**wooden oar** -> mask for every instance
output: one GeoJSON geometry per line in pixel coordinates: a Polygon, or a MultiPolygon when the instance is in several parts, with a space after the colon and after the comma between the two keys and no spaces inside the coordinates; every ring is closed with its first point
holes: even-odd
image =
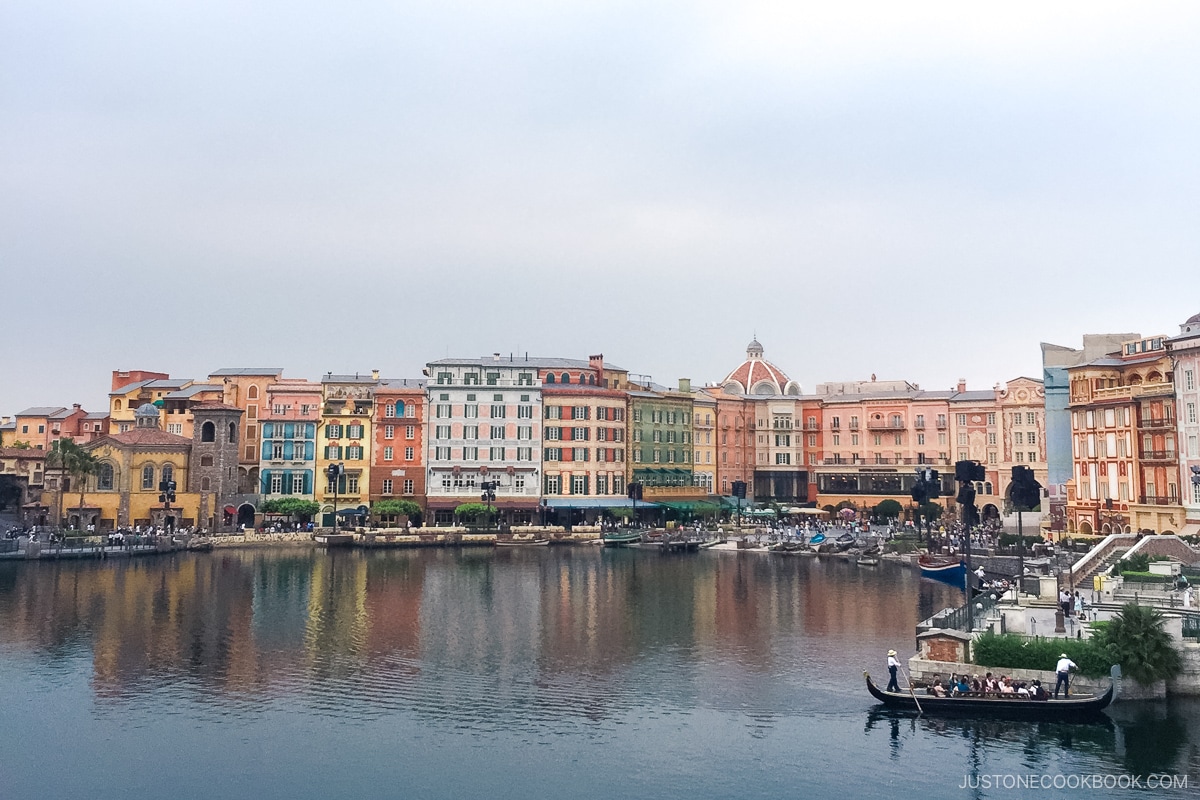
{"type": "Polygon", "coordinates": [[[923,715],[923,711],[913,688],[911,679],[901,664],[900,668],[906,679],[910,693],[916,705],[919,715],[923,715]]]}

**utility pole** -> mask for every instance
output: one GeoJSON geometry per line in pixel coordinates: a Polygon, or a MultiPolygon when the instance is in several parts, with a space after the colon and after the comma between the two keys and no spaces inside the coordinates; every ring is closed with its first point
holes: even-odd
{"type": "Polygon", "coordinates": [[[335,464],[331,463],[327,469],[328,478],[333,487],[333,529],[336,534],[338,527],[337,509],[340,486],[340,479],[344,471],[344,466],[341,462],[335,464]]]}

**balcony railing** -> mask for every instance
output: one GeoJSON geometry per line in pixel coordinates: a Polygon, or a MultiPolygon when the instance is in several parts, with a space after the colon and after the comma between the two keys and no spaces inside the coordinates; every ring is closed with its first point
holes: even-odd
{"type": "Polygon", "coordinates": [[[1071,396],[1070,403],[1086,403],[1090,400],[1097,401],[1167,395],[1174,395],[1173,382],[1156,382],[1151,383],[1101,388],[1092,390],[1090,398],[1085,394],[1071,396]]]}
{"type": "Polygon", "coordinates": [[[820,431],[820,425],[815,422],[810,422],[805,424],[804,429],[808,431],[820,431]]]}
{"type": "Polygon", "coordinates": [[[903,422],[881,421],[868,421],[867,426],[868,430],[877,430],[902,431],[906,428],[903,422]]]}
{"type": "Polygon", "coordinates": [[[1138,426],[1142,428],[1173,428],[1176,422],[1174,418],[1153,418],[1147,417],[1138,419],[1138,426]]]}
{"type": "Polygon", "coordinates": [[[951,463],[948,459],[930,457],[920,458],[912,458],[876,457],[872,459],[867,459],[856,456],[843,457],[839,456],[825,457],[821,462],[825,465],[858,465],[867,466],[882,465],[886,466],[893,465],[922,466],[945,466],[951,463]]]}
{"type": "Polygon", "coordinates": [[[1178,455],[1176,451],[1172,450],[1167,450],[1163,451],[1157,450],[1142,450],[1139,455],[1143,460],[1152,461],[1175,461],[1178,455]]]}
{"type": "Polygon", "coordinates": [[[936,428],[940,430],[947,428],[947,420],[943,419],[939,419],[936,423],[936,428]]]}
{"type": "Polygon", "coordinates": [[[1148,505],[1172,505],[1180,503],[1178,497],[1172,497],[1148,495],[1140,495],[1138,503],[1148,505]]]}

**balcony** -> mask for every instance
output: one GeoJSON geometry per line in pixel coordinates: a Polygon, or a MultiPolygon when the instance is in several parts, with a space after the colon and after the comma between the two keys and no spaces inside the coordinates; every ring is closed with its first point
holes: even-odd
{"type": "Polygon", "coordinates": [[[1138,503],[1146,505],[1159,505],[1163,506],[1170,505],[1175,505],[1179,503],[1178,497],[1171,497],[1148,495],[1140,495],[1138,503]]]}
{"type": "Polygon", "coordinates": [[[868,430],[887,431],[905,431],[905,425],[902,421],[898,422],[890,421],[868,421],[867,426],[868,430]]]}
{"type": "Polygon", "coordinates": [[[1138,427],[1143,428],[1155,429],[1162,428],[1175,428],[1176,421],[1173,417],[1169,418],[1153,418],[1147,417],[1138,419],[1138,427]]]}
{"type": "Polygon", "coordinates": [[[854,431],[858,431],[860,428],[859,422],[853,421],[849,425],[849,430],[854,431]]]}
{"type": "Polygon", "coordinates": [[[815,422],[810,422],[805,424],[804,429],[807,431],[820,431],[820,425],[815,422]]]}
{"type": "Polygon", "coordinates": [[[940,430],[945,430],[947,427],[947,419],[938,419],[936,423],[936,428],[940,430]]]}
{"type": "MultiPolygon", "coordinates": [[[[1174,387],[1172,382],[1157,382],[1151,383],[1101,388],[1092,390],[1090,399],[1095,402],[1129,399],[1167,395],[1174,395],[1174,387]]],[[[1086,396],[1078,395],[1072,395],[1070,403],[1085,403],[1089,400],[1086,396]]]]}
{"type": "Polygon", "coordinates": [[[919,420],[914,423],[914,429],[919,430],[926,430],[926,425],[923,420],[919,420]]]}
{"type": "Polygon", "coordinates": [[[1171,450],[1142,450],[1140,453],[1140,458],[1145,461],[1164,462],[1173,462],[1177,460],[1178,455],[1177,451],[1171,450]]]}

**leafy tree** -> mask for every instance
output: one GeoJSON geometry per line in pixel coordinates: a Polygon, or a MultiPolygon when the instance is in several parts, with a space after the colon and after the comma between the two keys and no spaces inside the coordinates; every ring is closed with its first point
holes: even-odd
{"type": "Polygon", "coordinates": [[[483,503],[472,502],[460,504],[455,510],[455,515],[469,524],[489,524],[496,515],[496,510],[483,503]]]}
{"type": "Polygon", "coordinates": [[[874,510],[874,514],[878,517],[886,519],[896,519],[901,515],[903,508],[899,502],[891,499],[885,499],[875,506],[874,510]]]}
{"type": "Polygon", "coordinates": [[[1165,629],[1163,616],[1157,609],[1128,602],[1103,630],[1102,640],[1113,662],[1121,665],[1123,672],[1144,685],[1171,678],[1178,674],[1182,667],[1182,658],[1165,629]]]}
{"type": "Polygon", "coordinates": [[[7,447],[20,450],[27,450],[32,449],[31,443],[27,441],[12,441],[7,447]]]}
{"type": "Polygon", "coordinates": [[[374,502],[371,506],[370,512],[372,517],[378,520],[384,517],[406,517],[412,522],[419,522],[422,514],[421,507],[414,501],[402,499],[389,499],[374,502]]]}
{"type": "Polygon", "coordinates": [[[86,486],[89,478],[98,474],[100,469],[100,461],[89,451],[80,448],[68,467],[68,471],[77,484],[79,495],[78,507],[79,511],[80,529],[84,530],[83,510],[86,486]]]}
{"type": "Polygon", "coordinates": [[[942,516],[944,509],[939,503],[928,502],[920,506],[919,511],[920,515],[924,516],[926,520],[933,522],[937,521],[942,516]]]}
{"type": "Polygon", "coordinates": [[[306,518],[310,519],[318,513],[320,505],[316,502],[295,497],[286,497],[265,501],[259,510],[264,514],[287,515],[300,521],[306,518]]]}
{"type": "Polygon", "coordinates": [[[65,480],[68,476],[74,476],[77,470],[96,469],[96,460],[71,438],[65,437],[53,441],[47,454],[45,463],[47,470],[51,469],[58,470],[60,474],[58,496],[58,518],[60,528],[65,528],[64,521],[65,516],[64,505],[66,487],[65,480]]]}

